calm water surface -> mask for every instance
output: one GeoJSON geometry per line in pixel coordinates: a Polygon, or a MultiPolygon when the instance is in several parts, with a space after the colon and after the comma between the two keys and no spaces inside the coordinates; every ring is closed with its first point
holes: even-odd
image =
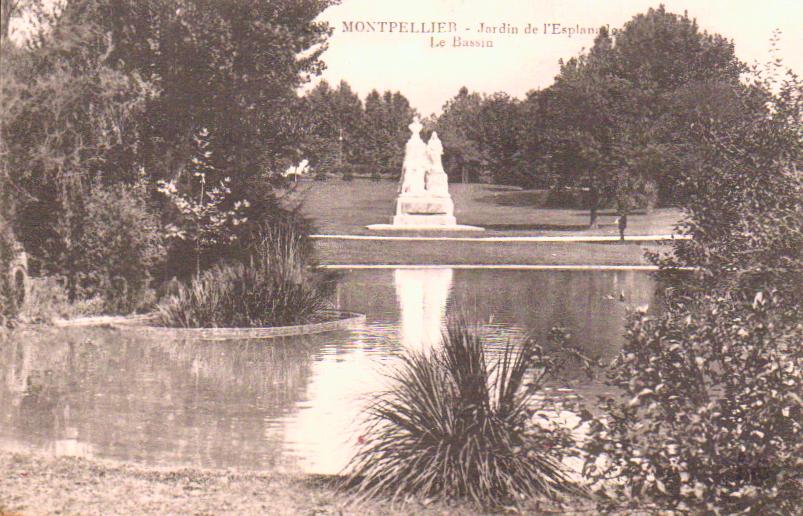
{"type": "MultiPolygon", "coordinates": [[[[353,330],[285,340],[212,342],[145,338],[134,330],[90,329],[47,329],[19,331],[0,345],[0,448],[115,459],[146,464],[335,473],[346,464],[360,435],[360,408],[387,385],[385,377],[402,351],[436,345],[445,314],[459,309],[470,313],[494,346],[527,333],[541,338],[555,325],[570,329],[573,341],[590,352],[611,358],[621,345],[625,308],[652,304],[654,285],[649,273],[633,271],[540,271],[421,269],[348,271],[341,278],[336,299],[339,309],[366,313],[368,322],[353,330]]],[[[600,386],[571,371],[567,382],[572,391],[590,397],[600,386]]]]}

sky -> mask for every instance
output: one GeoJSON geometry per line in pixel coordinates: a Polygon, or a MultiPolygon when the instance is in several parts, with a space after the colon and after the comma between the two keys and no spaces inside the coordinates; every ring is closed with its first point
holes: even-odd
{"type": "MultiPolygon", "coordinates": [[[[461,86],[483,93],[503,91],[521,99],[529,90],[547,87],[559,70],[558,60],[573,57],[593,44],[594,34],[570,34],[562,29],[582,27],[597,28],[602,25],[618,28],[635,15],[659,4],[658,0],[342,0],[342,4],[328,8],[319,18],[328,22],[335,28],[328,49],[322,56],[327,68],[320,78],[335,84],[344,79],[363,97],[373,89],[401,91],[423,116],[439,112],[446,101],[455,95],[461,86]],[[493,47],[453,47],[455,35],[464,40],[493,41],[493,47]],[[487,27],[514,26],[520,31],[516,34],[479,33],[480,22],[487,27]],[[435,34],[420,32],[432,29],[432,22],[445,22],[441,28],[449,30],[449,21],[454,23],[455,31],[435,34]],[[375,31],[371,32],[357,22],[374,22],[375,31]],[[524,34],[528,24],[539,29],[537,34],[524,34]],[[391,34],[389,23],[381,27],[380,22],[409,22],[396,25],[391,34]],[[347,31],[344,23],[352,22],[351,31],[347,31]],[[441,39],[444,47],[435,47],[441,39]]],[[[664,0],[667,11],[681,14],[686,10],[704,31],[720,34],[734,41],[736,55],[748,64],[768,62],[770,39],[774,29],[781,29],[780,54],[787,68],[803,74],[803,0],[664,0]]]]}

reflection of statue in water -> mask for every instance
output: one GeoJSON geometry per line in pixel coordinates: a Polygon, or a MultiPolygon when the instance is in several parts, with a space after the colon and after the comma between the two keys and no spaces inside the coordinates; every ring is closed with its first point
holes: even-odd
{"type": "Polygon", "coordinates": [[[452,283],[453,275],[452,269],[397,269],[393,272],[397,299],[400,309],[400,337],[401,343],[406,349],[419,350],[426,350],[440,343],[443,325],[446,313],[447,303],[452,283]]]}
{"type": "Polygon", "coordinates": [[[448,177],[442,165],[442,160],[443,146],[436,132],[433,132],[427,144],[426,152],[428,161],[428,165],[425,180],[425,188],[428,194],[437,197],[449,197],[448,184],[448,177]]]}
{"type": "Polygon", "coordinates": [[[424,194],[425,186],[425,176],[428,167],[427,148],[420,136],[420,132],[423,127],[416,118],[409,126],[412,134],[405,147],[405,155],[403,163],[401,181],[399,192],[402,196],[411,196],[424,194]]]}

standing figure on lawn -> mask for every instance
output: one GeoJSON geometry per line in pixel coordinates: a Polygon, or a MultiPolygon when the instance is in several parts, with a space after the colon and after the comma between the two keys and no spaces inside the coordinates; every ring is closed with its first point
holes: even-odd
{"type": "Polygon", "coordinates": [[[425,178],[425,188],[428,195],[441,198],[449,198],[448,183],[448,177],[443,167],[442,161],[443,147],[441,142],[436,132],[433,132],[427,144],[427,156],[429,163],[425,178]]]}
{"type": "Polygon", "coordinates": [[[420,136],[420,132],[423,127],[417,119],[416,119],[408,126],[412,134],[405,147],[405,155],[403,163],[399,192],[401,196],[418,196],[425,194],[425,176],[427,172],[429,161],[427,155],[427,148],[420,136]]]}

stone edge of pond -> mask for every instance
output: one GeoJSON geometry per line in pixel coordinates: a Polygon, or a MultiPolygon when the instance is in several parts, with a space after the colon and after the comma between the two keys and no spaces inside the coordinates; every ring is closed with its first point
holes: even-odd
{"type": "Polygon", "coordinates": [[[218,341],[227,340],[266,339],[301,336],[350,329],[365,322],[367,317],[361,313],[341,311],[328,311],[327,314],[337,315],[338,319],[322,322],[289,326],[246,328],[181,328],[158,326],[154,324],[157,318],[156,314],[151,314],[131,316],[110,316],[90,317],[67,320],[57,320],[53,322],[54,326],[65,327],[113,326],[122,329],[133,329],[152,335],[159,335],[200,340],[213,340],[218,341]]]}

